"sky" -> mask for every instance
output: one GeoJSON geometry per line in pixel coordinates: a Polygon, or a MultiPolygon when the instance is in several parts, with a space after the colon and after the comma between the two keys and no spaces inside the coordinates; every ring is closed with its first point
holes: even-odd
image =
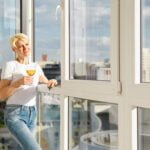
{"type": "Polygon", "coordinates": [[[60,37],[61,33],[60,26],[60,12],[56,14],[56,9],[59,4],[59,0],[54,0],[56,1],[50,0],[36,0],[35,3],[35,43],[35,60],[37,61],[41,59],[41,55],[44,54],[48,54],[48,59],[54,61],[59,61],[60,59],[60,37]]]}
{"type": "MultiPolygon", "coordinates": [[[[70,33],[69,31],[70,39],[71,60],[76,61],[83,59],[83,61],[92,62],[103,61],[106,59],[110,59],[111,43],[111,34],[110,25],[111,17],[110,19],[111,11],[111,0],[93,0],[83,0],[72,0],[70,3],[70,33]]],[[[60,50],[61,22],[60,17],[61,19],[62,12],[60,8],[56,14],[56,9],[60,2],[59,0],[35,0],[35,60],[40,62],[42,54],[48,54],[48,59],[54,61],[60,61],[60,50]]],[[[9,37],[15,33],[16,20],[15,11],[19,13],[19,8],[15,8],[15,0],[0,0],[0,42],[1,46],[0,51],[0,64],[7,60],[13,59],[14,55],[10,49],[9,42],[9,37]]],[[[143,0],[143,40],[143,47],[150,47],[149,34],[150,36],[150,0],[143,0]]]]}
{"type": "Polygon", "coordinates": [[[146,48],[150,48],[150,1],[148,0],[143,0],[143,7],[144,7],[143,11],[142,15],[143,13],[143,21],[142,19],[143,22],[142,27],[143,31],[142,35],[143,39],[143,46],[146,48]]]}

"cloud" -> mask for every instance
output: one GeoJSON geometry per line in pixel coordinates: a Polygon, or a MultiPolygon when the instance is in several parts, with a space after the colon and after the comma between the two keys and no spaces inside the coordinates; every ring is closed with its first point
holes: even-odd
{"type": "Polygon", "coordinates": [[[48,13],[49,10],[47,5],[42,5],[37,7],[36,8],[35,10],[37,15],[38,14],[48,13]]]}
{"type": "Polygon", "coordinates": [[[89,44],[93,46],[94,44],[96,48],[97,46],[99,50],[99,47],[104,46],[110,46],[110,37],[104,36],[100,36],[102,37],[96,37],[88,38],[88,43],[91,43],[89,44]]]}
{"type": "Polygon", "coordinates": [[[77,10],[77,11],[76,13],[76,9],[74,13],[75,13],[75,17],[78,18],[82,18],[80,17],[84,18],[83,17],[85,18],[86,16],[87,20],[90,20],[93,24],[94,19],[95,21],[97,20],[101,20],[102,17],[106,17],[111,15],[111,9],[109,7],[105,7],[99,6],[101,7],[96,6],[98,7],[88,7],[85,9],[82,8],[77,10]],[[90,19],[88,19],[89,17],[90,19]],[[92,18],[92,22],[91,20],[92,18]]]}
{"type": "Polygon", "coordinates": [[[49,21],[49,19],[52,23],[52,21],[56,21],[56,10],[55,10],[57,5],[55,4],[53,7],[49,4],[45,5],[47,4],[43,5],[36,6],[35,13],[36,16],[35,16],[38,20],[38,21],[42,23],[45,22],[45,23],[49,21]],[[52,7],[49,7],[50,6],[52,7]]]}
{"type": "Polygon", "coordinates": [[[5,19],[13,19],[11,20],[21,19],[18,17],[17,19],[16,15],[17,13],[19,17],[20,15],[20,10],[19,9],[11,8],[10,8],[6,10],[1,14],[1,17],[5,17],[5,19]]]}
{"type": "Polygon", "coordinates": [[[110,14],[110,10],[112,9],[108,8],[100,7],[96,7],[96,11],[95,8],[94,8],[93,12],[95,9],[96,13],[95,13],[97,17],[105,16],[109,16],[110,14]]]}
{"type": "Polygon", "coordinates": [[[105,24],[108,22],[109,24],[109,18],[111,14],[110,12],[110,8],[98,7],[91,7],[87,9],[86,16],[87,19],[86,20],[87,22],[85,23],[89,26],[87,27],[93,27],[93,25],[96,26],[94,25],[99,25],[105,23],[103,22],[107,22],[105,24]]]}
{"type": "Polygon", "coordinates": [[[110,45],[110,37],[108,37],[104,36],[100,38],[99,43],[101,45],[110,45]]]}
{"type": "Polygon", "coordinates": [[[146,17],[150,17],[150,7],[144,7],[143,12],[143,16],[146,17]]]}
{"type": "Polygon", "coordinates": [[[86,9],[86,13],[88,17],[89,15],[95,17],[101,18],[103,16],[109,16],[110,14],[110,10],[112,10],[108,7],[89,7],[86,9]]]}
{"type": "Polygon", "coordinates": [[[77,59],[83,56],[84,58],[85,56],[88,60],[95,61],[93,60],[97,61],[101,59],[109,58],[110,56],[110,38],[105,36],[101,37],[97,38],[99,37],[86,38],[86,39],[84,38],[78,39],[77,45],[74,45],[74,43],[72,43],[71,48],[74,49],[76,50],[74,51],[73,52],[73,57],[75,57],[77,59]]]}

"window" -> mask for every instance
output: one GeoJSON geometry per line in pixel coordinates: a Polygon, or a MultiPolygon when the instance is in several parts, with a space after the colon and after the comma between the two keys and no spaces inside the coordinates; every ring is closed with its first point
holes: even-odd
{"type": "Polygon", "coordinates": [[[34,4],[35,10],[35,15],[34,13],[35,19],[35,43],[35,50],[34,54],[35,60],[36,61],[41,65],[46,76],[50,79],[54,78],[60,81],[60,51],[61,47],[60,46],[60,37],[61,11],[60,4],[59,6],[60,1],[58,0],[35,0],[35,6],[34,4]]]}
{"type": "Polygon", "coordinates": [[[39,93],[38,114],[38,130],[37,134],[38,136],[38,140],[43,150],[59,150],[60,148],[60,95],[56,94],[53,94],[42,92],[39,93]]]}
{"type": "Polygon", "coordinates": [[[142,55],[141,60],[141,73],[142,79],[141,77],[141,82],[150,82],[150,54],[150,28],[149,30],[150,23],[149,18],[150,20],[149,8],[150,10],[150,5],[149,1],[145,0],[142,0],[141,3],[141,31],[142,32],[141,39],[141,51],[142,55]]]}
{"type": "Polygon", "coordinates": [[[113,1],[109,0],[104,1],[100,0],[93,1],[89,0],[70,0],[70,79],[89,80],[98,80],[109,81],[113,78],[110,77],[112,76],[111,73],[112,66],[111,61],[111,53],[113,45],[112,44],[112,17],[112,2],[113,1]]]}
{"type": "Polygon", "coordinates": [[[21,16],[20,9],[20,0],[10,0],[4,1],[6,0],[1,0],[0,3],[0,36],[0,46],[1,44],[0,53],[0,69],[1,69],[3,64],[7,61],[14,59],[15,56],[14,55],[13,51],[11,50],[9,41],[11,36],[18,32],[20,32],[20,14],[21,16]]]}
{"type": "MultiPolygon", "coordinates": [[[[21,12],[20,8],[21,4],[20,0],[1,0],[0,3],[0,77],[1,75],[1,70],[4,63],[8,61],[16,59],[15,58],[15,56],[10,46],[10,37],[16,33],[21,31],[21,12]]],[[[10,133],[6,128],[4,122],[4,110],[5,102],[0,102],[0,136],[0,149],[17,149],[17,145],[15,140],[12,137],[10,133]]]]}
{"type": "MultiPolygon", "coordinates": [[[[39,63],[48,79],[56,79],[59,83],[61,79],[61,66],[60,62],[61,56],[60,58],[61,46],[61,8],[59,4],[61,2],[58,0],[35,0],[34,3],[34,49],[33,56],[35,61],[39,63]]],[[[53,94],[53,92],[49,93],[49,91],[45,92],[41,92],[40,95],[40,104],[37,106],[40,106],[39,111],[39,117],[38,121],[39,126],[38,139],[42,149],[55,150],[59,150],[60,148],[60,96],[56,94],[53,94]]]]}
{"type": "MultiPolygon", "coordinates": [[[[126,70],[121,73],[127,75],[123,75],[125,80],[123,88],[126,94],[125,102],[129,113],[127,118],[129,119],[126,125],[130,127],[129,123],[133,125],[132,132],[132,137],[131,134],[126,134],[127,137],[128,135],[128,139],[130,135],[132,138],[132,150],[142,150],[147,149],[147,143],[149,139],[149,131],[147,130],[149,127],[149,119],[148,117],[150,105],[149,102],[150,93],[149,91],[150,87],[149,82],[149,46],[149,8],[150,4],[148,0],[137,0],[128,2],[123,2],[122,6],[125,6],[130,5],[128,12],[124,10],[123,9],[124,14],[121,21],[122,27],[122,36],[121,40],[124,41],[122,45],[122,56],[125,57],[124,62],[121,66],[126,70]],[[132,123],[131,122],[129,118],[132,113],[131,114],[133,108],[137,108],[137,111],[134,111],[134,114],[132,118],[132,123]]],[[[126,149],[128,149],[127,146],[126,149]]]]}
{"type": "Polygon", "coordinates": [[[69,150],[75,150],[73,149],[82,150],[88,149],[86,150],[112,149],[117,150],[118,148],[118,109],[117,105],[103,102],[92,101],[84,99],[71,97],[69,99],[70,102],[69,107],[69,113],[70,117],[69,124],[70,133],[69,142],[70,143],[69,150]]]}
{"type": "Polygon", "coordinates": [[[149,130],[150,126],[150,114],[149,116],[150,112],[150,109],[142,108],[138,108],[138,150],[145,150],[149,149],[150,145],[150,134],[149,130]]]}

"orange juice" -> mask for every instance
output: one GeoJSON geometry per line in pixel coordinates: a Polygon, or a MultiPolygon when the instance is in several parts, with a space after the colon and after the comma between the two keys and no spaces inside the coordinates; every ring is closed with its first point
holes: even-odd
{"type": "Polygon", "coordinates": [[[36,72],[36,70],[32,69],[28,70],[26,70],[26,71],[29,76],[33,76],[36,72]]]}

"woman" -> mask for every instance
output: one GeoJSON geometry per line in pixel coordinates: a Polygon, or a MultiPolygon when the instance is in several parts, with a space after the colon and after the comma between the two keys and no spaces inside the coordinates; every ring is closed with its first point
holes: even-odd
{"type": "Polygon", "coordinates": [[[5,112],[5,121],[6,125],[19,144],[19,149],[22,150],[39,150],[41,149],[35,138],[36,130],[37,111],[36,108],[36,88],[39,82],[47,84],[48,87],[53,87],[57,85],[57,81],[55,79],[49,80],[46,78],[42,70],[38,64],[34,63],[27,63],[28,58],[31,52],[31,49],[30,49],[28,37],[24,34],[23,33],[19,33],[17,34],[11,38],[11,46],[17,57],[16,60],[7,62],[5,66],[2,70],[2,72],[0,84],[0,99],[7,99],[7,102],[5,112]],[[30,66],[34,66],[34,67],[31,71],[35,70],[33,74],[30,77],[27,73],[27,69],[28,70],[30,66]]]}

